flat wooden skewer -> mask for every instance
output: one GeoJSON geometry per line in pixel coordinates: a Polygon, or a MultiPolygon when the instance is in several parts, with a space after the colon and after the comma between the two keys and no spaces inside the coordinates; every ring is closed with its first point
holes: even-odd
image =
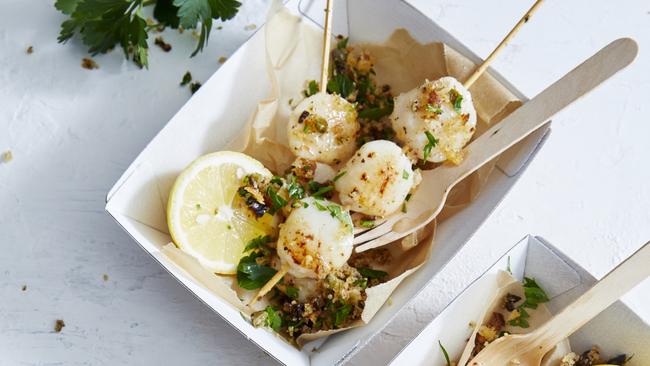
{"type": "Polygon", "coordinates": [[[480,76],[482,75],[492,62],[500,51],[505,48],[505,47],[511,39],[519,30],[532,16],[533,14],[543,2],[543,0],[537,0],[533,5],[519,21],[510,31],[506,36],[500,43],[484,61],[470,76],[464,83],[465,88],[469,89],[480,76]]]}
{"type": "MultiPolygon", "coordinates": [[[[324,38],[322,58],[321,78],[320,87],[320,91],[326,92],[328,75],[331,42],[332,14],[332,6],[333,0],[327,0],[326,2],[324,32],[324,38]]],[[[250,302],[248,306],[251,306],[273,289],[273,288],[283,277],[288,271],[288,265],[283,265],[281,269],[264,285],[250,302]]]]}
{"type": "Polygon", "coordinates": [[[332,36],[331,31],[333,0],[327,0],[326,3],[325,15],[324,34],[322,58],[321,76],[320,83],[320,91],[326,92],[327,88],[328,75],[330,54],[331,40],[332,36]]]}

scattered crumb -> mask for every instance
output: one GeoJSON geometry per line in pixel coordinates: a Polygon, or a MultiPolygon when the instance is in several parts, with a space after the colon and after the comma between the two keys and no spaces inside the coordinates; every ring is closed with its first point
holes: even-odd
{"type": "Polygon", "coordinates": [[[393,302],[392,299],[392,297],[389,297],[386,302],[388,306],[391,306],[393,302]]]}
{"type": "Polygon", "coordinates": [[[65,322],[63,320],[59,319],[57,319],[55,323],[54,329],[56,333],[60,333],[65,326],[65,322]]]}
{"type": "Polygon", "coordinates": [[[82,67],[89,70],[96,69],[100,68],[99,67],[99,66],[93,59],[89,58],[83,58],[81,64],[82,67]]]}
{"type": "Polygon", "coordinates": [[[218,30],[222,30],[223,28],[224,27],[220,25],[215,28],[218,30]]]}
{"type": "Polygon", "coordinates": [[[181,82],[180,81],[180,86],[184,86],[188,84],[192,81],[192,76],[190,72],[188,70],[184,75],[181,82]]]}
{"type": "Polygon", "coordinates": [[[184,30],[184,29],[183,27],[179,25],[178,30],[179,34],[183,34],[184,30]]]}
{"type": "Polygon", "coordinates": [[[312,353],[316,353],[320,351],[319,350],[317,347],[313,347],[311,351],[312,353]]]}
{"type": "Polygon", "coordinates": [[[197,81],[190,84],[190,89],[193,95],[196,91],[200,90],[199,89],[202,85],[201,83],[197,81]]]}
{"type": "Polygon", "coordinates": [[[195,30],[192,30],[192,34],[191,32],[192,37],[196,40],[199,40],[200,38],[200,33],[195,30]]]}
{"type": "Polygon", "coordinates": [[[21,289],[22,291],[26,291],[27,290],[27,286],[25,285],[23,285],[21,289]]]}
{"type": "Polygon", "coordinates": [[[228,58],[224,56],[220,56],[222,57],[219,57],[218,62],[221,64],[225,63],[227,59],[228,58]]]}
{"type": "Polygon", "coordinates": [[[155,24],[155,21],[150,17],[149,16],[146,20],[146,24],[149,26],[151,26],[155,24]]]}
{"type": "Polygon", "coordinates": [[[103,275],[102,277],[105,282],[109,280],[109,276],[107,274],[103,274],[103,275]]]}
{"type": "Polygon", "coordinates": [[[155,45],[159,46],[163,51],[168,52],[172,49],[172,46],[168,43],[165,42],[161,36],[155,38],[155,45]]]}
{"type": "Polygon", "coordinates": [[[2,155],[2,161],[5,163],[7,163],[13,160],[13,154],[11,150],[6,150],[2,155]]]}
{"type": "Polygon", "coordinates": [[[33,47],[34,46],[30,46],[26,49],[26,53],[28,54],[32,54],[34,50],[33,47]]]}
{"type": "Polygon", "coordinates": [[[253,30],[257,28],[256,24],[250,24],[244,27],[244,29],[248,31],[253,30]]]}

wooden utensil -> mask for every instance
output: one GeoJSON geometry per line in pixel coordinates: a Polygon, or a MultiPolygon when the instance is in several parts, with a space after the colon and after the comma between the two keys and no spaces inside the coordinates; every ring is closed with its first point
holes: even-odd
{"type": "MultiPolygon", "coordinates": [[[[543,2],[543,0],[537,0],[515,25],[505,37],[482,63],[474,71],[466,80],[463,85],[468,89],[472,86],[487,69],[496,57],[505,47],[508,43],[521,28],[526,23],[527,23],[535,12],[543,2]]],[[[362,233],[369,231],[372,228],[362,227],[354,227],[354,235],[357,236],[362,233]]],[[[390,218],[378,218],[373,221],[376,227],[386,222],[390,218]]],[[[398,212],[391,216],[392,220],[391,226],[401,216],[398,212]]],[[[359,238],[358,243],[370,240],[371,238],[367,238],[362,240],[359,238]]],[[[327,62],[324,58],[323,60],[323,65],[327,62]]],[[[378,236],[380,232],[378,231],[374,237],[378,236]]],[[[385,234],[387,232],[381,232],[381,235],[385,234]]],[[[322,78],[327,74],[322,74],[322,78]]]]}
{"type": "Polygon", "coordinates": [[[356,251],[360,252],[387,244],[403,237],[421,228],[434,219],[441,210],[450,191],[456,184],[504,151],[536,130],[557,113],[631,63],[636,57],[638,50],[636,42],[628,38],[622,38],[611,43],[509,115],[500,122],[489,129],[467,146],[465,159],[458,165],[445,164],[434,169],[422,172],[422,181],[408,203],[406,213],[399,213],[388,217],[385,222],[374,228],[355,237],[356,251]]]}
{"type": "Polygon", "coordinates": [[[563,339],[569,336],[616,301],[622,296],[641,282],[650,276],[650,247],[649,242],[608,274],[600,281],[557,315],[539,328],[530,333],[522,335],[507,335],[492,342],[467,364],[471,366],[517,365],[526,366],[539,366],[543,356],[563,339]]]}

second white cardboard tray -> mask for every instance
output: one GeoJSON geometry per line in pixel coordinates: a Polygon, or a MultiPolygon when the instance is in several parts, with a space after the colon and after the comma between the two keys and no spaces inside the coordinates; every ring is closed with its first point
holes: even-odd
{"type": "MultiPolygon", "coordinates": [[[[589,273],[550,244],[539,237],[528,236],[519,242],[484,274],[474,282],[455,299],[414,339],[396,357],[390,365],[418,365],[441,366],[447,364],[438,343],[440,341],[448,352],[451,360],[457,360],[465,346],[471,331],[468,325],[471,321],[476,321],[493,295],[497,286],[496,273],[510,267],[514,277],[522,281],[524,276],[534,278],[546,292],[551,300],[547,305],[552,314],[556,314],[591,287],[597,281],[589,273]]],[[[604,356],[611,357],[624,353],[632,357],[628,366],[650,365],[650,326],[619,300],[569,338],[572,350],[579,354],[597,344],[604,356]]]]}
{"type": "MultiPolygon", "coordinates": [[[[107,194],[106,210],[133,238],[147,252],[191,292],[249,339],[282,363],[292,365],[329,365],[342,363],[370,341],[410,300],[414,298],[468,240],[512,187],[549,131],[548,124],[503,154],[482,192],[470,206],[438,226],[437,234],[430,258],[418,271],[403,282],[391,296],[392,304],[382,308],[368,325],[347,331],[328,338],[315,352],[310,352],[314,347],[310,345],[299,351],[266,330],[255,328],[240,316],[239,312],[199,283],[160,252],[161,248],[171,241],[165,219],[165,209],[169,190],[179,172],[197,157],[223,148],[238,132],[248,119],[258,102],[268,95],[271,87],[267,75],[265,63],[264,27],[260,28],[202,87],[179,111],[146,147],[107,194]]],[[[394,0],[335,0],[336,13],[333,30],[335,34],[348,34],[351,42],[383,42],[395,29],[406,28],[419,42],[444,42],[475,62],[481,61],[475,54],[433,21],[405,2],[394,0]]],[[[320,27],[325,0],[311,1],[291,0],[284,5],[296,14],[302,14],[306,20],[320,27]]],[[[527,99],[499,75],[490,70],[492,74],[522,100],[527,99]]]]}

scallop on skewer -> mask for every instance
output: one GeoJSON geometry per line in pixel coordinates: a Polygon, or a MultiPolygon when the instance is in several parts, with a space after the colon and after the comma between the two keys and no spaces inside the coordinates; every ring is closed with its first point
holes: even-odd
{"type": "Polygon", "coordinates": [[[395,106],[391,117],[393,128],[399,141],[404,144],[409,154],[421,160],[438,163],[448,160],[454,163],[459,163],[462,158],[462,149],[469,142],[475,131],[477,118],[470,93],[462,84],[452,77],[444,77],[434,81],[427,81],[419,87],[395,97],[395,106]]]}
{"type": "Polygon", "coordinates": [[[388,140],[376,140],[364,144],[346,164],[339,173],[340,177],[335,183],[336,190],[339,194],[339,198],[342,204],[353,211],[362,213],[366,215],[384,217],[400,209],[409,193],[417,182],[419,174],[412,169],[412,163],[399,146],[388,140]]]}
{"type": "Polygon", "coordinates": [[[276,249],[281,262],[281,268],[260,290],[250,303],[251,306],[272,289],[284,275],[288,273],[297,278],[322,278],[332,271],[339,268],[345,264],[352,254],[354,236],[351,215],[339,205],[330,201],[308,197],[301,201],[302,205],[292,210],[285,222],[281,224],[276,249]]]}
{"type": "Polygon", "coordinates": [[[348,159],[356,149],[356,138],[360,127],[357,117],[357,112],[352,104],[340,96],[323,92],[319,92],[307,98],[297,105],[290,117],[288,129],[288,139],[290,148],[295,155],[299,157],[328,164],[337,164],[348,159]]]}

